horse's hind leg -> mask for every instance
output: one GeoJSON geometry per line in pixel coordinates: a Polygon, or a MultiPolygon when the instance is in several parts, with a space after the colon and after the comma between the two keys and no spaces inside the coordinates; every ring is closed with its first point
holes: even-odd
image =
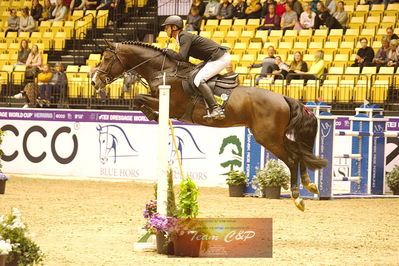
{"type": "Polygon", "coordinates": [[[289,164],[286,163],[290,171],[291,177],[291,195],[295,202],[296,207],[300,210],[304,212],[305,208],[304,202],[302,198],[300,198],[298,183],[298,171],[299,163],[296,161],[292,161],[292,159],[287,163],[289,164]]]}
{"type": "Polygon", "coordinates": [[[316,184],[312,183],[307,172],[307,169],[305,165],[301,162],[300,165],[300,172],[301,182],[305,189],[307,189],[310,193],[317,194],[319,193],[318,189],[316,184]]]}

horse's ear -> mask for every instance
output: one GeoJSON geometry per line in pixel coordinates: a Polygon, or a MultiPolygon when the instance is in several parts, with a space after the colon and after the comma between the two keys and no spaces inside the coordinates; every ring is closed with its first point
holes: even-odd
{"type": "Polygon", "coordinates": [[[114,43],[110,42],[108,42],[105,38],[104,41],[107,47],[111,49],[115,49],[115,47],[114,43]]]}

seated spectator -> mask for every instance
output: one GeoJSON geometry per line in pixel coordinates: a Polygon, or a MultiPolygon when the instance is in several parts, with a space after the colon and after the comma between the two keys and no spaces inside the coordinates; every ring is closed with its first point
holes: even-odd
{"type": "Polygon", "coordinates": [[[199,10],[198,7],[195,6],[190,8],[190,13],[187,17],[186,30],[189,31],[200,31],[201,24],[202,18],[199,14],[199,10]]]}
{"type": "Polygon", "coordinates": [[[193,2],[191,6],[192,7],[197,7],[199,11],[199,15],[202,17],[204,14],[206,6],[204,2],[201,0],[193,0],[193,2]]]}
{"type": "MultiPolygon", "coordinates": [[[[364,5],[369,5],[370,11],[372,7],[374,4],[381,4],[382,2],[382,0],[365,0],[364,3],[364,5]]],[[[383,0],[386,1],[388,0],[383,0]]]]}
{"type": "Polygon", "coordinates": [[[269,46],[268,49],[268,57],[264,58],[262,62],[263,63],[256,64],[252,64],[247,67],[252,68],[262,68],[261,71],[260,76],[258,76],[255,80],[255,85],[259,85],[259,81],[262,79],[267,78],[267,74],[271,74],[274,70],[278,70],[277,65],[276,66],[274,61],[275,57],[275,52],[276,52],[273,46],[269,46]]]}
{"type": "Polygon", "coordinates": [[[53,10],[55,9],[55,5],[52,5],[50,1],[51,0],[45,0],[43,9],[42,16],[43,17],[39,18],[39,21],[43,21],[52,19],[54,18],[52,14],[53,10]]]}
{"type": "Polygon", "coordinates": [[[38,0],[33,0],[32,2],[31,15],[35,21],[38,21],[41,17],[42,19],[43,7],[39,2],[38,0]]]}
{"type": "Polygon", "coordinates": [[[11,9],[10,12],[10,16],[7,20],[8,28],[6,31],[6,35],[9,32],[17,32],[19,29],[20,19],[17,15],[17,11],[15,9],[11,9]]]}
{"type": "Polygon", "coordinates": [[[285,79],[287,75],[289,70],[289,66],[286,63],[282,62],[281,57],[276,55],[274,64],[279,68],[276,70],[274,70],[273,69],[272,74],[275,74],[270,78],[281,79],[285,79]]]}
{"type": "Polygon", "coordinates": [[[220,7],[220,5],[218,1],[216,0],[211,0],[206,6],[204,14],[204,17],[207,19],[215,19],[219,11],[220,7]]]}
{"type": "Polygon", "coordinates": [[[245,11],[246,15],[247,15],[246,17],[247,19],[251,19],[260,18],[261,16],[262,7],[259,0],[250,0],[250,1],[245,11]]]}
{"type": "Polygon", "coordinates": [[[70,8],[72,10],[83,10],[87,1],[88,0],[72,0],[70,8]]]}
{"type": "Polygon", "coordinates": [[[51,19],[52,23],[54,21],[62,21],[64,19],[67,12],[67,8],[63,5],[63,0],[57,0],[56,3],[56,5],[52,13],[53,19],[51,19]]]}
{"type": "Polygon", "coordinates": [[[55,65],[55,72],[53,73],[51,82],[53,89],[52,87],[53,92],[57,95],[59,95],[59,103],[64,104],[66,99],[66,94],[68,82],[66,74],[63,71],[63,66],[60,62],[55,65]]]}
{"type": "Polygon", "coordinates": [[[325,28],[332,29],[343,29],[342,25],[338,22],[338,20],[331,15],[322,2],[318,2],[317,6],[318,8],[318,12],[316,17],[315,18],[315,29],[325,28]]]}
{"type": "Polygon", "coordinates": [[[246,18],[246,16],[245,11],[247,7],[246,1],[242,0],[237,0],[235,7],[234,5],[233,14],[233,19],[242,19],[246,18]]]}
{"type": "Polygon", "coordinates": [[[345,27],[348,21],[348,15],[346,11],[344,9],[344,3],[343,1],[339,1],[338,3],[336,12],[333,15],[333,17],[337,19],[340,24],[344,27],[345,27]]]}
{"type": "Polygon", "coordinates": [[[312,11],[310,6],[309,3],[305,2],[303,5],[304,11],[301,13],[299,23],[296,24],[294,29],[298,30],[305,29],[311,29],[315,26],[314,25],[316,15],[317,14],[312,11]]]}
{"type": "Polygon", "coordinates": [[[301,74],[307,74],[303,76],[305,80],[309,80],[320,79],[320,78],[324,73],[325,67],[324,56],[324,52],[321,50],[319,50],[315,52],[314,59],[315,59],[310,68],[309,71],[305,72],[306,71],[296,71],[296,73],[301,74]]]}
{"type": "Polygon", "coordinates": [[[288,3],[291,3],[293,7],[292,9],[297,13],[297,17],[298,17],[302,14],[303,10],[302,4],[297,0],[288,0],[288,3]]]}
{"type": "Polygon", "coordinates": [[[280,22],[281,29],[286,30],[292,30],[297,22],[298,20],[297,13],[292,9],[293,7],[291,3],[286,3],[285,8],[286,8],[286,12],[283,15],[281,19],[281,24],[280,22]]]}
{"type": "Polygon", "coordinates": [[[38,101],[40,106],[42,107],[44,103],[46,106],[50,106],[52,85],[50,83],[52,79],[52,73],[49,68],[49,64],[45,64],[43,67],[42,71],[38,75],[38,83],[40,91],[40,95],[39,99],[42,101],[38,101]]]}
{"type": "Polygon", "coordinates": [[[34,20],[32,16],[29,15],[29,9],[27,8],[23,8],[22,11],[22,16],[20,17],[19,32],[32,32],[35,30],[36,26],[35,20],[34,20]]]}
{"type": "Polygon", "coordinates": [[[261,17],[265,17],[269,10],[269,5],[275,5],[276,7],[277,3],[277,2],[273,0],[266,0],[262,6],[261,17]]]}
{"type": "Polygon", "coordinates": [[[280,0],[280,1],[276,6],[276,10],[277,16],[278,14],[281,18],[282,16],[286,11],[285,4],[286,4],[286,0],[280,0]]]}
{"type": "Polygon", "coordinates": [[[386,29],[387,37],[388,35],[391,40],[395,39],[399,39],[399,38],[395,33],[394,35],[394,31],[392,27],[389,27],[386,29]]]}
{"type": "Polygon", "coordinates": [[[375,53],[374,55],[374,51],[369,45],[368,47],[368,42],[367,38],[361,38],[360,41],[362,47],[358,50],[354,65],[353,63],[352,66],[354,67],[358,67],[371,66],[375,53]]]}
{"type": "Polygon", "coordinates": [[[310,3],[310,4],[312,11],[316,13],[317,11],[317,5],[320,0],[312,0],[310,3]]]}
{"type": "Polygon", "coordinates": [[[269,7],[269,9],[264,19],[264,24],[261,26],[256,29],[258,30],[279,30],[280,28],[280,26],[281,18],[276,14],[275,5],[270,4],[268,7],[269,7]]]}
{"type": "Polygon", "coordinates": [[[25,65],[29,55],[31,51],[28,46],[28,41],[24,39],[24,40],[21,41],[19,50],[18,51],[17,65],[25,65]]]}
{"type": "Polygon", "coordinates": [[[30,79],[35,78],[37,74],[41,68],[42,64],[42,57],[37,45],[33,45],[32,48],[31,52],[30,52],[26,62],[26,71],[25,75],[26,79],[30,79]]]}
{"type": "Polygon", "coordinates": [[[302,75],[298,75],[296,74],[304,73],[308,71],[308,67],[306,62],[303,61],[303,56],[301,52],[297,51],[294,55],[294,60],[290,65],[289,72],[287,73],[291,74],[287,77],[288,84],[293,79],[301,79],[303,78],[302,75]]]}
{"type": "Polygon", "coordinates": [[[221,20],[222,19],[229,19],[233,18],[233,5],[228,1],[230,0],[222,0],[217,16],[217,19],[221,20]]]}
{"type": "Polygon", "coordinates": [[[109,10],[110,8],[110,6],[112,2],[112,0],[100,0],[99,3],[99,5],[94,9],[97,10],[109,10]]]}
{"type": "Polygon", "coordinates": [[[325,3],[325,5],[327,9],[331,15],[335,13],[337,8],[337,5],[335,0],[326,0],[325,3]]]}
{"type": "Polygon", "coordinates": [[[399,42],[397,39],[394,39],[390,41],[390,47],[387,53],[387,61],[386,66],[391,67],[395,67],[395,68],[399,66],[399,52],[398,48],[399,42]]]}
{"type": "Polygon", "coordinates": [[[85,1],[84,8],[82,9],[91,10],[95,10],[99,4],[99,1],[89,0],[85,0],[84,3],[85,1]]]}
{"type": "Polygon", "coordinates": [[[373,64],[377,66],[377,67],[384,66],[387,62],[387,54],[390,47],[390,40],[389,36],[386,35],[382,37],[381,41],[382,47],[378,49],[378,50],[373,60],[373,64]]]}

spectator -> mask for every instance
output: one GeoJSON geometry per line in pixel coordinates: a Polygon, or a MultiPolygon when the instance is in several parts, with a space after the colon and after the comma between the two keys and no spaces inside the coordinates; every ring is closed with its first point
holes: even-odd
{"type": "Polygon", "coordinates": [[[38,21],[41,17],[42,19],[43,7],[39,2],[38,0],[33,0],[32,2],[31,15],[35,21],[38,21]]]}
{"type": "Polygon", "coordinates": [[[393,28],[391,27],[389,27],[386,29],[387,37],[388,35],[391,40],[395,39],[399,39],[399,37],[395,34],[394,33],[393,28]]]}
{"type": "Polygon", "coordinates": [[[192,7],[197,7],[199,10],[199,15],[202,17],[204,14],[206,6],[204,2],[201,0],[193,0],[193,2],[191,6],[192,7]]]}
{"type": "Polygon", "coordinates": [[[233,16],[233,11],[234,7],[233,6],[229,1],[230,0],[222,0],[217,16],[217,19],[221,20],[222,19],[231,19],[233,16]]]}
{"type": "Polygon", "coordinates": [[[70,8],[72,10],[83,10],[87,1],[88,0],[72,0],[70,8]]]}
{"type": "Polygon", "coordinates": [[[285,8],[286,8],[286,12],[282,15],[280,26],[281,24],[281,29],[286,30],[292,30],[297,22],[298,20],[297,13],[292,9],[293,7],[291,3],[286,3],[285,8]]]}
{"type": "Polygon", "coordinates": [[[277,3],[277,2],[273,0],[266,0],[262,6],[261,17],[265,17],[269,10],[269,5],[275,5],[276,7],[277,3]]]}
{"type": "Polygon", "coordinates": [[[387,61],[387,54],[390,47],[390,40],[389,36],[386,35],[382,37],[381,41],[382,47],[378,49],[377,54],[376,52],[375,56],[373,60],[373,63],[378,67],[385,65],[385,64],[387,61]]]}
{"type": "Polygon", "coordinates": [[[211,0],[206,6],[204,14],[204,17],[207,19],[212,19],[216,18],[217,15],[219,11],[220,7],[220,5],[218,1],[216,0],[211,0]]]}
{"type": "Polygon", "coordinates": [[[52,21],[62,21],[64,18],[67,12],[67,8],[63,5],[63,0],[57,0],[56,3],[56,5],[52,13],[53,18],[52,21]]]}
{"type": "Polygon", "coordinates": [[[72,8],[71,7],[72,1],[74,0],[63,0],[63,5],[68,9],[72,8]]]}
{"type": "Polygon", "coordinates": [[[242,0],[237,0],[235,7],[234,5],[233,14],[233,19],[245,19],[246,17],[245,11],[247,7],[246,1],[242,0]]]}
{"type": "Polygon", "coordinates": [[[344,27],[346,26],[348,19],[348,15],[346,11],[344,9],[344,3],[343,1],[339,1],[337,6],[337,10],[333,15],[333,17],[337,19],[340,24],[344,27]]]}
{"type": "Polygon", "coordinates": [[[300,16],[300,20],[299,23],[296,24],[295,29],[299,30],[304,29],[311,29],[315,26],[314,25],[316,14],[312,11],[309,3],[305,2],[303,6],[304,10],[300,16]]]}
{"type": "Polygon", "coordinates": [[[320,0],[312,0],[310,3],[310,4],[312,11],[316,13],[317,11],[317,5],[320,0]]]}
{"type": "Polygon", "coordinates": [[[267,78],[267,76],[265,75],[272,73],[273,71],[278,69],[274,62],[275,56],[274,56],[276,51],[275,50],[273,46],[269,46],[268,49],[268,57],[264,58],[262,62],[263,63],[256,64],[252,64],[247,67],[252,68],[262,68],[261,71],[260,76],[258,76],[255,80],[255,85],[259,85],[259,81],[262,79],[267,78]]]}
{"type": "Polygon", "coordinates": [[[25,65],[29,55],[31,51],[30,50],[28,46],[28,41],[24,39],[20,42],[20,47],[18,51],[17,65],[25,65]]]}
{"type": "Polygon", "coordinates": [[[260,18],[262,9],[262,7],[259,0],[250,0],[249,4],[246,9],[245,12],[247,16],[245,17],[248,19],[253,19],[260,18]]]}
{"type": "Polygon", "coordinates": [[[355,67],[361,67],[368,66],[372,65],[372,63],[375,53],[374,55],[374,50],[370,47],[368,46],[368,42],[367,38],[361,38],[360,41],[362,47],[358,50],[354,65],[353,63],[352,66],[355,67]]]}
{"type": "Polygon", "coordinates": [[[195,6],[194,6],[190,8],[190,13],[187,18],[186,29],[186,30],[191,31],[200,31],[201,24],[202,18],[199,14],[199,8],[195,6]]]}
{"type": "Polygon", "coordinates": [[[375,4],[381,4],[382,2],[382,0],[365,0],[364,3],[364,5],[369,5],[369,9],[371,10],[372,6],[375,4]]]}
{"type": "Polygon", "coordinates": [[[386,66],[391,67],[398,67],[399,61],[399,52],[398,47],[399,41],[396,39],[394,39],[390,41],[390,47],[387,53],[387,61],[386,66]]]}
{"type": "MultiPolygon", "coordinates": [[[[118,20],[119,17],[125,12],[126,4],[125,0],[112,0],[111,4],[110,5],[108,19],[109,17],[108,25],[114,25],[116,22],[116,27],[121,27],[122,25],[122,20],[118,20]]],[[[83,0],[85,1],[87,0],[83,0]]]]}
{"type": "Polygon", "coordinates": [[[31,79],[35,77],[40,69],[41,69],[42,61],[42,57],[37,45],[33,45],[32,48],[31,52],[30,52],[26,62],[26,73],[25,75],[27,79],[31,79]]]}
{"type": "Polygon", "coordinates": [[[303,8],[300,2],[296,0],[288,0],[288,3],[291,3],[293,7],[293,10],[297,13],[297,17],[299,17],[302,13],[303,12],[303,8]]]}
{"type": "Polygon", "coordinates": [[[85,0],[84,3],[85,1],[84,8],[82,9],[91,10],[95,10],[99,4],[99,1],[85,0]]]}
{"type": "Polygon", "coordinates": [[[35,20],[34,20],[32,16],[29,15],[29,9],[27,8],[23,8],[22,11],[22,16],[20,17],[19,32],[32,32],[35,30],[36,26],[35,20]]]}
{"type": "Polygon", "coordinates": [[[112,0],[100,0],[99,3],[99,5],[94,9],[97,10],[109,10],[110,8],[110,6],[112,2],[112,0]]]}
{"type": "Polygon", "coordinates": [[[274,61],[275,65],[279,68],[277,70],[273,70],[272,74],[274,74],[271,78],[275,77],[275,79],[282,79],[281,76],[285,79],[287,75],[289,70],[289,66],[286,63],[282,62],[281,58],[280,56],[276,56],[274,61]]]}
{"type": "Polygon", "coordinates": [[[286,11],[285,7],[286,1],[287,0],[280,0],[280,1],[276,6],[276,12],[278,16],[282,17],[282,16],[286,11]]]}
{"type": "Polygon", "coordinates": [[[335,13],[337,8],[337,5],[335,0],[326,0],[325,3],[325,5],[327,9],[331,15],[335,13]]]}
{"type": "Polygon", "coordinates": [[[301,79],[302,77],[301,75],[297,75],[297,74],[302,73],[304,73],[308,71],[308,67],[306,62],[303,61],[303,56],[301,52],[297,51],[294,55],[294,60],[290,65],[289,72],[287,73],[292,74],[287,77],[287,81],[289,84],[291,80],[294,79],[301,79]]]}
{"type": "Polygon", "coordinates": [[[20,23],[20,19],[17,15],[17,11],[15,9],[11,9],[10,12],[10,16],[7,20],[8,28],[6,32],[6,35],[9,32],[17,32],[19,28],[20,23]]]}
{"type": "Polygon", "coordinates": [[[323,28],[334,29],[343,29],[342,25],[338,22],[338,20],[331,15],[322,2],[318,2],[317,6],[318,10],[317,16],[315,18],[315,29],[323,28]]]}
{"type": "Polygon", "coordinates": [[[263,25],[257,28],[257,30],[278,30],[280,29],[280,25],[281,19],[276,13],[276,6],[271,4],[269,5],[268,6],[269,10],[265,16],[263,25]]]}
{"type": "Polygon", "coordinates": [[[305,80],[318,79],[321,77],[324,72],[325,68],[324,56],[324,52],[321,50],[319,50],[315,52],[314,59],[315,59],[310,68],[309,71],[305,72],[306,71],[296,71],[296,73],[301,74],[306,74],[304,77],[305,80]]]}
{"type": "Polygon", "coordinates": [[[51,92],[52,86],[50,83],[52,79],[52,73],[49,68],[49,64],[45,64],[43,67],[42,72],[38,74],[38,83],[40,90],[40,101],[38,101],[40,106],[43,107],[43,103],[47,106],[51,105],[50,104],[51,98],[51,92]]]}
{"type": "Polygon", "coordinates": [[[52,14],[53,10],[55,9],[55,5],[52,5],[50,1],[51,0],[45,0],[44,3],[43,11],[42,16],[43,17],[39,18],[39,21],[49,20],[54,18],[52,14]]]}
{"type": "Polygon", "coordinates": [[[67,77],[65,73],[63,71],[63,66],[60,62],[55,65],[55,72],[53,73],[51,83],[53,88],[51,89],[57,94],[55,95],[59,95],[59,102],[61,105],[65,104],[67,87],[68,83],[67,77]]]}

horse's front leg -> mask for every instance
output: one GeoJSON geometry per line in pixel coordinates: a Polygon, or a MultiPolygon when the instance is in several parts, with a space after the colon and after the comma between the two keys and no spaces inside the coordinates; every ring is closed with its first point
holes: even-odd
{"type": "Polygon", "coordinates": [[[134,104],[135,108],[133,109],[140,110],[151,122],[152,120],[158,122],[159,114],[155,111],[158,110],[159,104],[159,99],[155,98],[148,94],[141,94],[134,97],[134,104]]]}

